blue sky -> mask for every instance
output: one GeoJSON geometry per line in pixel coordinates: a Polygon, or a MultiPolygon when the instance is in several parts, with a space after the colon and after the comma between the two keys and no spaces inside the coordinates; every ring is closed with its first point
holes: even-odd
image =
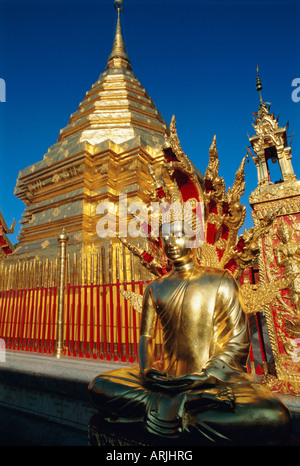
{"type": "MultiPolygon", "coordinates": [[[[260,68],[264,100],[272,103],[272,109],[283,127],[289,120],[289,134],[294,133],[292,146],[293,164],[296,175],[300,180],[300,104],[292,101],[292,80],[300,77],[300,1],[253,1],[124,0],[125,7],[122,13],[122,26],[128,53],[136,76],[149,93],[165,120],[170,123],[172,113],[176,116],[178,132],[183,149],[199,169],[204,172],[208,162],[208,151],[214,134],[216,134],[220,161],[220,174],[224,177],[227,187],[232,185],[235,173],[249,145],[247,134],[253,135],[253,114],[258,109],[259,97],[255,87],[257,61],[260,68]]],[[[20,170],[42,159],[49,147],[57,141],[60,129],[66,126],[70,117],[105,67],[112,45],[116,21],[116,13],[113,7],[113,0],[59,0],[19,1],[0,1],[0,77],[6,81],[6,102],[0,102],[0,209],[9,225],[16,218],[16,234],[11,237],[15,243],[21,217],[25,208],[24,203],[14,196],[14,187],[20,170]]],[[[246,190],[243,199],[248,211],[245,227],[252,227],[251,210],[247,197],[257,186],[256,169],[251,159],[246,165],[246,190]]]]}

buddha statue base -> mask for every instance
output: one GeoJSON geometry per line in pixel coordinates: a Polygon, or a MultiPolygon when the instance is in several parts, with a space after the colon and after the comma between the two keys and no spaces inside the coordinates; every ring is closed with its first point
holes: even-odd
{"type": "Polygon", "coordinates": [[[106,421],[104,416],[99,412],[94,412],[96,413],[90,417],[88,428],[88,446],[111,447],[125,447],[129,446],[140,447],[162,447],[167,446],[172,447],[205,446],[211,445],[212,443],[203,441],[199,444],[199,439],[192,441],[190,437],[182,438],[171,438],[159,437],[156,435],[152,435],[144,429],[143,423],[139,422],[135,422],[126,424],[118,423],[112,424],[106,421]]]}
{"type": "MultiPolygon", "coordinates": [[[[152,435],[145,431],[141,423],[134,423],[124,426],[124,424],[111,424],[105,420],[103,415],[99,412],[95,412],[90,418],[88,428],[88,446],[124,448],[129,446],[134,447],[163,447],[167,446],[175,448],[182,447],[207,446],[211,446],[211,443],[203,441],[202,442],[196,441],[192,442],[190,438],[182,439],[169,439],[161,438],[152,435]]],[[[293,429],[289,436],[281,441],[273,443],[273,446],[300,446],[299,436],[294,434],[293,429]]],[[[251,442],[245,445],[243,441],[240,443],[231,443],[230,446],[251,446],[251,442]]],[[[222,442],[212,444],[215,446],[225,446],[222,442]]],[[[257,446],[265,446],[263,443],[257,446]]]]}
{"type": "Polygon", "coordinates": [[[144,429],[142,423],[131,423],[124,425],[125,424],[116,423],[113,425],[105,420],[104,416],[101,413],[97,412],[89,419],[88,434],[88,442],[89,446],[95,446],[106,447],[110,446],[117,447],[128,447],[126,446],[143,447],[153,446],[156,447],[171,446],[175,447],[180,446],[185,446],[192,445],[187,441],[177,439],[168,439],[152,435],[144,429]]]}
{"type": "Polygon", "coordinates": [[[99,447],[108,446],[120,447],[129,446],[146,446],[151,445],[143,438],[137,438],[137,432],[141,432],[138,428],[136,431],[131,431],[126,428],[124,430],[124,425],[120,426],[114,426],[114,428],[108,423],[105,420],[101,414],[97,412],[91,417],[89,421],[88,432],[88,442],[89,446],[101,446],[99,447]]]}

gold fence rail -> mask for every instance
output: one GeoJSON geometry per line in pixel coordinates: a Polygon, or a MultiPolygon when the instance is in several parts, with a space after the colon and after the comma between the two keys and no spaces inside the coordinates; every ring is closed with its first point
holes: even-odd
{"type": "MultiPolygon", "coordinates": [[[[65,276],[66,282],[72,285],[102,284],[115,283],[118,279],[120,282],[137,281],[146,281],[154,277],[142,266],[138,258],[122,244],[118,246],[112,244],[107,247],[100,247],[99,252],[82,254],[76,253],[72,255],[66,254],[66,271],[65,276]]],[[[0,263],[0,291],[37,288],[58,286],[60,277],[60,263],[59,256],[53,260],[45,259],[44,261],[37,259],[8,264],[4,261],[0,263]]]]}

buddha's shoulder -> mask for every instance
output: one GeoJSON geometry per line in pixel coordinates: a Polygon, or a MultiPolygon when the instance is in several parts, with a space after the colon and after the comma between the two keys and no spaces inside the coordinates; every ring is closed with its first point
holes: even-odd
{"type": "Polygon", "coordinates": [[[204,267],[199,275],[199,283],[201,281],[209,283],[213,285],[218,288],[218,294],[222,294],[223,292],[228,293],[229,289],[231,293],[236,293],[238,289],[238,284],[233,276],[228,270],[210,267],[204,267]]]}
{"type": "Polygon", "coordinates": [[[199,274],[201,275],[205,275],[209,276],[214,279],[219,280],[221,280],[225,282],[230,282],[234,283],[236,282],[233,276],[228,270],[220,268],[212,267],[203,267],[199,266],[199,274]]]}
{"type": "Polygon", "coordinates": [[[215,267],[201,266],[200,265],[196,267],[196,270],[202,275],[209,275],[213,277],[219,278],[223,276],[223,275],[227,273],[224,269],[219,268],[215,267]]]}
{"type": "MultiPolygon", "coordinates": [[[[189,277],[190,281],[196,281],[201,280],[208,279],[212,281],[220,282],[221,280],[234,282],[234,279],[231,274],[227,271],[223,269],[211,267],[205,267],[198,265],[196,265],[191,272],[189,277]]],[[[167,285],[175,276],[178,281],[179,277],[174,271],[170,271],[165,275],[157,278],[148,284],[147,289],[155,289],[163,285],[167,285]]],[[[184,276],[183,275],[182,280],[188,277],[184,276]]]]}
{"type": "Polygon", "coordinates": [[[214,267],[202,266],[198,265],[194,268],[193,275],[192,273],[193,278],[202,278],[208,277],[211,279],[215,280],[219,280],[223,278],[224,277],[228,277],[230,280],[233,276],[227,271],[223,269],[214,267]]]}

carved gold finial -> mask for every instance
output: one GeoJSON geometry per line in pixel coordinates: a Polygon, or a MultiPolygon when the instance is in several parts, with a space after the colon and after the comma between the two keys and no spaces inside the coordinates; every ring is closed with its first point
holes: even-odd
{"type": "Polygon", "coordinates": [[[69,238],[65,229],[64,227],[63,229],[60,234],[59,234],[57,239],[59,243],[64,242],[68,242],[69,238]]]}
{"type": "Polygon", "coordinates": [[[107,68],[117,67],[118,68],[124,68],[131,69],[130,59],[129,58],[126,51],[126,48],[121,28],[120,13],[123,10],[124,6],[123,0],[115,0],[114,5],[117,11],[118,15],[117,19],[117,23],[113,45],[112,51],[108,59],[107,68]]]}
{"type": "Polygon", "coordinates": [[[259,71],[259,68],[257,63],[257,68],[256,66],[257,72],[256,85],[256,89],[259,93],[260,97],[260,103],[263,103],[262,95],[261,91],[262,89],[262,85],[259,74],[258,75],[259,71]]]}
{"type": "Polygon", "coordinates": [[[123,0],[115,0],[114,3],[114,7],[117,9],[115,10],[119,10],[122,11],[124,7],[124,3],[123,0]]]}

